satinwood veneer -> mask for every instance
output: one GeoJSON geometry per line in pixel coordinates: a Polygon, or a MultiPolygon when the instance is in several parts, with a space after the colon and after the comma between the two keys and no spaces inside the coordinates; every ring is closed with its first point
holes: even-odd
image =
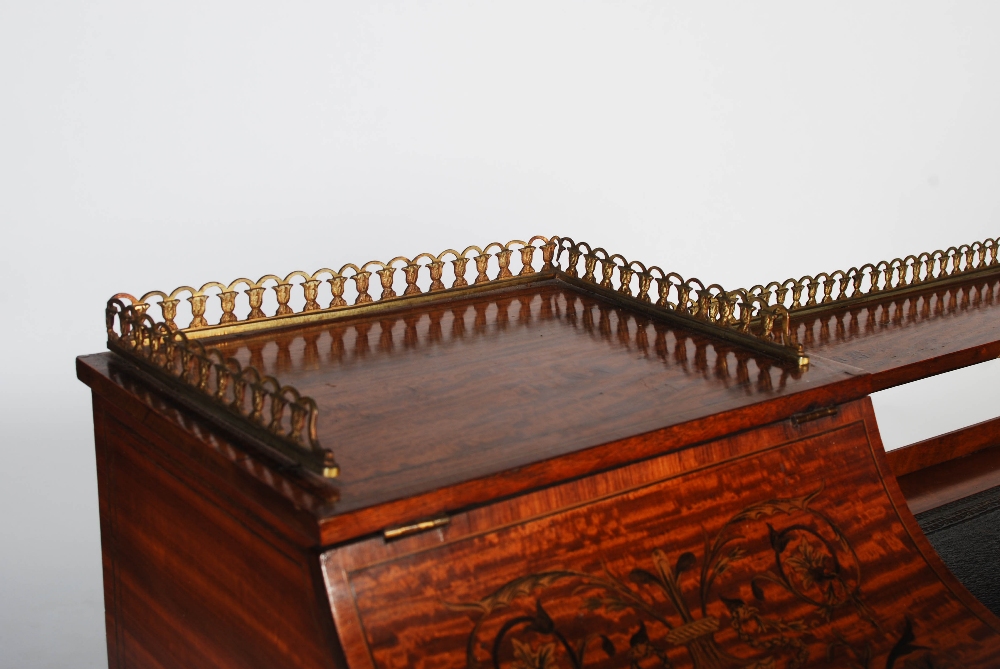
{"type": "Polygon", "coordinates": [[[995,241],[734,292],[636,263],[567,238],[540,238],[332,269],[113,297],[107,310],[110,352],[77,358],[77,375],[93,389],[110,667],[282,667],[447,667],[523,669],[631,667],[993,667],[1000,656],[1000,621],[953,577],[924,536],[912,513],[961,497],[1000,444],[995,420],[886,455],[868,393],[1000,355],[1000,269],[995,241]]]}

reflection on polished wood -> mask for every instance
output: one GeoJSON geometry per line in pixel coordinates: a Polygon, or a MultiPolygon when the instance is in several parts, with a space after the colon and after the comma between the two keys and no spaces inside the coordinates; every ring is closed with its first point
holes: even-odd
{"type": "Polygon", "coordinates": [[[539,239],[331,270],[322,295],[317,276],[264,277],[248,287],[249,311],[239,313],[235,283],[159,294],[162,320],[151,319],[147,299],[121,298],[108,317],[112,352],[78,358],[77,375],[93,389],[109,659],[115,669],[229,667],[450,667],[515,669],[793,667],[992,667],[1000,653],[1000,620],[964,589],[933,551],[912,515],[991,485],[1000,437],[995,420],[885,455],[868,393],[1000,355],[1000,275],[995,241],[747,291],[725,291],[562,238],[539,239]],[[315,446],[336,456],[340,476],[324,478],[315,467],[288,399],[305,398],[315,407],[315,446]],[[194,325],[179,331],[176,310],[181,294],[189,296],[194,325]],[[209,300],[219,300],[223,311],[209,319],[209,300]],[[374,273],[383,292],[368,293],[374,273]]]}
{"type": "Polygon", "coordinates": [[[323,443],[334,443],[342,471],[339,483],[342,510],[426,492],[472,477],[485,476],[732,409],[778,401],[793,401],[799,411],[811,402],[796,395],[823,383],[827,391],[857,396],[860,388],[852,369],[822,360],[804,370],[649,318],[559,284],[521,287],[492,296],[353,322],[266,333],[215,344],[224,354],[282,379],[316,400],[319,410],[318,432],[323,443]]]}
{"type": "Polygon", "coordinates": [[[793,318],[793,324],[798,338],[812,354],[828,358],[861,368],[873,374],[873,390],[879,390],[1000,356],[1000,277],[992,276],[938,289],[931,289],[852,308],[793,318]]]}

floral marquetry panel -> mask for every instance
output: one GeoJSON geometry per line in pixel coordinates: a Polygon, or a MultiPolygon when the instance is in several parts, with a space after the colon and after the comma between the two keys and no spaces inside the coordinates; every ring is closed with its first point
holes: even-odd
{"type": "MultiPolygon", "coordinates": [[[[974,486],[1000,486],[995,419],[884,454],[868,395],[879,390],[1000,356],[1000,247],[995,239],[741,289],[704,281],[562,236],[525,236],[519,241],[398,255],[354,265],[336,249],[323,268],[112,295],[104,319],[109,352],[77,358],[77,375],[92,389],[109,664],[116,669],[300,668],[333,669],[789,669],[813,667],[860,669],[992,668],[1000,665],[1000,620],[962,587],[933,551],[910,509],[963,523],[983,500],[960,500],[974,486]]],[[[955,572],[968,584],[996,583],[996,556],[985,541],[974,541],[955,572]]]]}
{"type": "Polygon", "coordinates": [[[868,401],[841,406],[838,414],[799,425],[787,421],[457,515],[447,527],[395,542],[373,539],[325,553],[323,563],[335,619],[350,667],[443,667],[529,669],[692,667],[699,669],[747,667],[774,669],[820,666],[895,669],[923,667],[987,667],[1000,652],[995,620],[942,569],[918,532],[891,479],[885,481],[868,401]]]}

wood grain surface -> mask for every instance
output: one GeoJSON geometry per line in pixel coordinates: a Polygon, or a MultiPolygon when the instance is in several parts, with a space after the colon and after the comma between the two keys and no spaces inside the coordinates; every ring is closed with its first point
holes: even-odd
{"type": "Polygon", "coordinates": [[[992,447],[1000,447],[1000,418],[994,418],[887,452],[886,456],[893,473],[898,477],[924,469],[992,447]]]}
{"type": "Polygon", "coordinates": [[[994,274],[943,288],[934,288],[897,297],[887,296],[883,299],[852,308],[835,310],[793,318],[793,327],[811,357],[826,357],[873,373],[872,387],[875,391],[995,358],[1000,357],[1000,276],[994,274]]]}
{"type": "Polygon", "coordinates": [[[918,531],[869,437],[874,425],[869,402],[843,407],[839,415],[797,427],[788,421],[457,516],[449,527],[391,544],[377,538],[326,552],[324,566],[334,614],[351,667],[702,667],[989,667],[1000,654],[1000,623],[949,576],[918,531]]]}
{"type": "MultiPolygon", "coordinates": [[[[335,542],[400,523],[607,468],[826,405],[858,398],[872,387],[928,375],[997,355],[996,278],[919,293],[799,322],[799,334],[812,352],[812,364],[801,370],[611,304],[555,280],[366,318],[213,341],[214,345],[316,398],[320,408],[319,439],[334,449],[343,471],[335,486],[338,503],[316,505],[324,542],[335,542]],[[873,376],[842,361],[866,366],[873,376]]],[[[81,379],[100,384],[101,364],[91,371],[81,362],[81,379]]]]}
{"type": "MultiPolygon", "coordinates": [[[[319,544],[317,517],[330,502],[299,483],[293,472],[284,471],[250,455],[245,446],[197,413],[176,403],[147,384],[141,376],[133,374],[132,367],[110,353],[78,357],[78,372],[92,386],[95,406],[125,425],[151,446],[159,446],[158,452],[185,463],[187,473],[197,472],[204,490],[214,495],[238,500],[238,506],[250,519],[263,523],[292,543],[305,548],[319,544]]],[[[104,437],[97,431],[97,443],[104,437]]]]}
{"type": "Polygon", "coordinates": [[[107,403],[97,399],[95,409],[109,666],[118,669],[201,669],[231,667],[271,669],[275,667],[332,668],[344,666],[328,608],[321,596],[320,578],[315,554],[291,543],[247,511],[245,500],[231,497],[203,477],[206,472],[154,436],[140,436],[133,425],[125,425],[107,403]]]}
{"type": "Polygon", "coordinates": [[[341,469],[341,510],[406,497],[716,414],[812,391],[819,387],[861,389],[855,369],[821,360],[803,370],[643,316],[558,283],[530,285],[491,296],[422,307],[379,317],[211,342],[223,352],[278,378],[318,401],[320,441],[333,446],[341,469]]]}
{"type": "Polygon", "coordinates": [[[913,513],[917,514],[1000,485],[1000,446],[980,450],[898,477],[898,482],[913,513]]]}

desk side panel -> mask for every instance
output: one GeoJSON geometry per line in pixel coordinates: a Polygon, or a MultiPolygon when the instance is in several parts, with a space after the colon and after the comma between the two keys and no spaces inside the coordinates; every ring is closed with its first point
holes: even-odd
{"type": "Polygon", "coordinates": [[[112,487],[108,477],[110,473],[110,465],[109,460],[111,451],[108,447],[105,434],[107,415],[95,397],[93,405],[93,419],[95,434],[96,465],[99,496],[99,514],[102,550],[102,560],[108,664],[110,669],[118,669],[123,666],[118,654],[120,643],[119,630],[115,614],[118,602],[115,571],[112,495],[112,487]]]}
{"type": "Polygon", "coordinates": [[[99,397],[95,398],[103,550],[104,554],[109,665],[114,669],[150,668],[177,669],[228,667],[271,669],[275,667],[331,668],[343,666],[321,587],[317,555],[292,544],[202,490],[196,467],[171,451],[169,445],[123,422],[99,397]]]}
{"type": "Polygon", "coordinates": [[[909,516],[871,435],[875,427],[868,401],[841,406],[839,415],[798,426],[786,421],[454,517],[448,528],[392,543],[375,539],[330,551],[323,556],[331,602],[351,668],[442,667],[692,667],[703,669],[730,667],[992,667],[1000,652],[1000,623],[945,571],[909,516]]]}

